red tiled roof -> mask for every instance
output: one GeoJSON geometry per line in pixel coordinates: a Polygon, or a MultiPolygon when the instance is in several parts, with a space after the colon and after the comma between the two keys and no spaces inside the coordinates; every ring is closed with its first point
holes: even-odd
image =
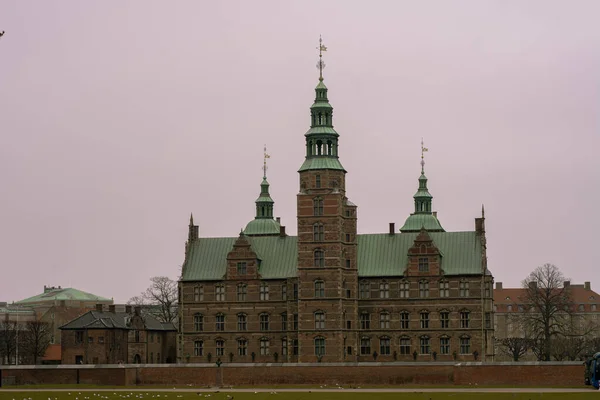
{"type": "MultiPolygon", "coordinates": [[[[518,305],[521,305],[527,302],[526,289],[522,288],[505,288],[501,289],[493,289],[494,304],[497,306],[497,311],[507,311],[507,305],[517,305],[517,307],[513,307],[512,311],[518,311],[518,305]]],[[[596,305],[600,306],[600,295],[592,290],[590,289],[585,289],[584,285],[574,284],[570,284],[570,290],[573,302],[577,305],[584,305],[584,311],[594,311],[591,307],[592,305],[596,305]]],[[[600,307],[598,307],[596,311],[600,311],[600,307]]]]}
{"type": "Polygon", "coordinates": [[[50,344],[47,349],[42,359],[42,360],[47,361],[61,361],[61,345],[59,344],[50,344]]]}

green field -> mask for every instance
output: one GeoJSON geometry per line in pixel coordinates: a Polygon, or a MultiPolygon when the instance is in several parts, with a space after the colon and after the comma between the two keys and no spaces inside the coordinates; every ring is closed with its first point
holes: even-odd
{"type": "Polygon", "coordinates": [[[526,400],[543,399],[547,400],[570,399],[580,400],[589,399],[600,399],[600,393],[592,390],[585,393],[504,393],[424,392],[410,392],[388,393],[366,392],[353,392],[341,390],[337,392],[261,392],[257,393],[249,392],[162,392],[137,392],[112,390],[99,392],[91,391],[78,392],[32,391],[7,392],[0,389],[0,400],[192,400],[263,400],[267,399],[272,400],[280,399],[291,400],[350,400],[389,399],[426,400],[466,399],[515,400],[526,400]]]}

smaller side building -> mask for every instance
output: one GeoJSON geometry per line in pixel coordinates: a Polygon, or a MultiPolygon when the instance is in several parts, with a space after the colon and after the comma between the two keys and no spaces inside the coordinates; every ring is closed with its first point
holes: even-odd
{"type": "Polygon", "coordinates": [[[156,364],[161,363],[171,363],[176,361],[176,327],[171,323],[163,323],[151,315],[143,314],[140,307],[125,306],[125,312],[117,312],[114,305],[109,305],[108,310],[104,310],[102,305],[98,304],[95,310],[86,313],[60,327],[61,337],[62,364],[95,364],[142,363],[156,364]]]}

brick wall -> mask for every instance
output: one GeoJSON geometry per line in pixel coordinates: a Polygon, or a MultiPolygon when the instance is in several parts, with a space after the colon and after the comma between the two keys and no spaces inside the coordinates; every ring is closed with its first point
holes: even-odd
{"type": "Polygon", "coordinates": [[[80,384],[119,385],[192,385],[198,387],[216,386],[219,381],[225,386],[256,385],[355,385],[457,385],[461,386],[478,385],[521,386],[540,387],[583,386],[584,365],[577,362],[549,363],[495,363],[491,364],[469,363],[428,363],[410,362],[406,363],[371,363],[349,364],[322,363],[295,365],[291,364],[223,364],[220,369],[211,364],[189,364],[181,365],[171,364],[140,366],[129,365],[121,366],[108,365],[102,366],[33,366],[2,366],[3,379],[13,377],[18,385],[29,384],[76,384],[78,368],[80,384]]]}

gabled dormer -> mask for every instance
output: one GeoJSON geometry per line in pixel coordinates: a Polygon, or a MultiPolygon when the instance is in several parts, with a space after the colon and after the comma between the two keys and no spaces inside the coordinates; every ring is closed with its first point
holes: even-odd
{"type": "Polygon", "coordinates": [[[420,232],[415,239],[412,246],[409,248],[407,256],[407,264],[405,272],[405,276],[439,276],[443,274],[443,271],[441,266],[443,254],[441,252],[436,246],[426,229],[422,227],[420,232]]]}
{"type": "Polygon", "coordinates": [[[225,279],[235,279],[239,280],[250,279],[258,279],[259,277],[260,261],[257,255],[253,250],[248,237],[241,231],[239,236],[233,246],[233,249],[227,254],[227,269],[225,279]]]}

